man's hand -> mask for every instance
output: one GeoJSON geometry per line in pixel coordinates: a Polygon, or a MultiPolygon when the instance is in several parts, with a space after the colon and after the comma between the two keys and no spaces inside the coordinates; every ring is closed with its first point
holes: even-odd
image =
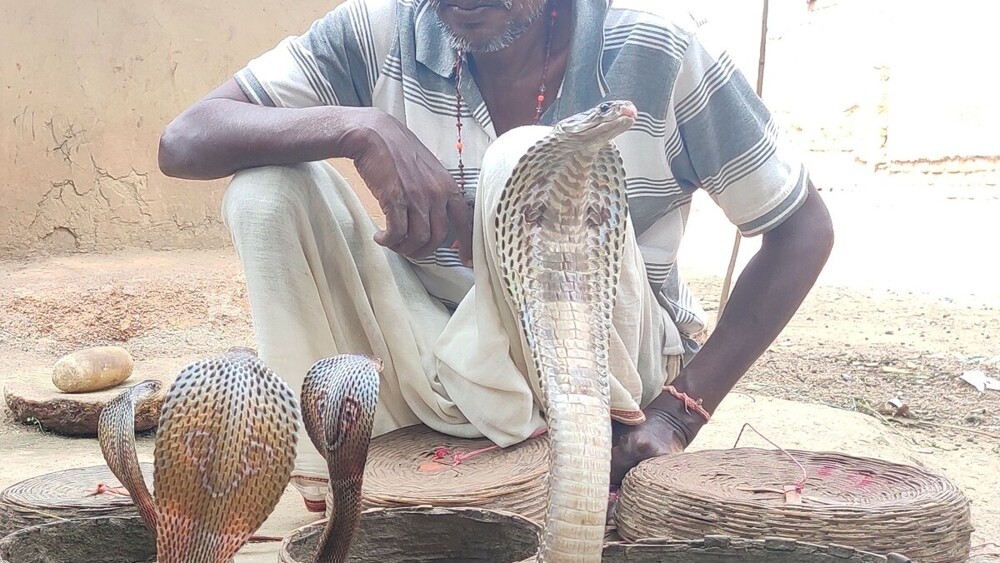
{"type": "MultiPolygon", "coordinates": [[[[752,258],[735,284],[729,303],[713,332],[701,349],[671,384],[677,391],[700,401],[701,407],[711,414],[785,326],[813,286],[831,251],[833,242],[832,224],[827,209],[815,187],[809,182],[808,195],[802,206],[782,223],[763,235],[761,250],[752,258]]],[[[647,421],[638,426],[616,430],[612,459],[612,483],[617,485],[630,469],[649,457],[684,451],[707,421],[671,393],[663,392],[644,409],[647,421]]]]}
{"type": "Polygon", "coordinates": [[[386,229],[375,234],[375,242],[410,258],[420,258],[433,253],[451,233],[458,240],[462,263],[470,264],[472,255],[472,219],[465,198],[451,175],[415,135],[390,115],[379,112],[366,132],[363,148],[354,158],[356,168],[386,215],[386,229]]]}
{"type": "Polygon", "coordinates": [[[682,421],[678,420],[668,413],[658,413],[654,416],[647,415],[647,420],[640,425],[630,426],[615,424],[613,428],[613,440],[611,470],[611,485],[619,486],[627,473],[642,461],[655,457],[684,451],[688,444],[682,421]]]}
{"type": "Polygon", "coordinates": [[[376,108],[328,106],[297,108],[264,107],[251,103],[234,79],[230,79],[172,121],[161,136],[159,159],[161,170],[168,176],[204,180],[221,178],[246,168],[317,161],[332,158],[350,158],[387,216],[387,229],[374,236],[376,242],[411,258],[429,255],[450,235],[458,241],[462,263],[470,263],[472,255],[472,222],[467,204],[449,173],[421,142],[395,118],[376,108]]]}

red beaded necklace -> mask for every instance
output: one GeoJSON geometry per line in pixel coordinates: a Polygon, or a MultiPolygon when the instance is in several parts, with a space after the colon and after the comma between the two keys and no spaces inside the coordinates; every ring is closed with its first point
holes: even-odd
{"type": "MultiPolygon", "coordinates": [[[[468,200],[466,186],[465,169],[463,159],[463,149],[461,111],[462,99],[461,88],[463,55],[460,51],[456,53],[455,73],[456,77],[456,117],[457,139],[456,146],[458,157],[459,187],[471,208],[472,202],[468,200]]],[[[553,30],[558,11],[553,6],[549,12],[550,16],[546,40],[546,49],[541,82],[536,100],[536,109],[532,124],[538,124],[543,111],[547,88],[546,83],[550,59],[553,30]]]]}

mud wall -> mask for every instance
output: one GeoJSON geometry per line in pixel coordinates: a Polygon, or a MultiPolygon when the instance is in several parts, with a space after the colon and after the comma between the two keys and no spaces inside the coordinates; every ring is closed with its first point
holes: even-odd
{"type": "Polygon", "coordinates": [[[228,234],[220,223],[219,205],[226,182],[194,182],[174,180],[160,174],[155,160],[160,131],[178,112],[225,79],[246,62],[287,35],[297,33],[339,2],[335,0],[305,0],[289,3],[224,0],[197,2],[189,0],[154,0],[147,2],[38,0],[18,2],[4,0],[0,2],[0,230],[0,257],[83,251],[101,251],[133,247],[157,249],[216,247],[229,243],[228,234]]]}

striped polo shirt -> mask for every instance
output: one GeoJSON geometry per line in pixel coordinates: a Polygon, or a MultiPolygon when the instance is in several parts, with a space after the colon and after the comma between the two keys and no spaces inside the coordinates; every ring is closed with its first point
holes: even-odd
{"type": "MultiPolygon", "coordinates": [[[[649,0],[574,0],[574,33],[564,81],[540,122],[545,126],[608,100],[623,99],[633,102],[639,112],[635,125],[615,140],[624,158],[631,218],[654,295],[677,331],[676,338],[667,338],[665,353],[682,353],[688,361],[699,347],[691,337],[705,328],[706,314],[678,272],[676,259],[695,190],[703,189],[745,236],[759,235],[776,226],[801,205],[806,195],[806,169],[779,139],[777,124],[714,34],[712,25],[674,7],[675,3],[649,0]]],[[[347,0],[313,23],[302,35],[285,38],[271,50],[253,59],[235,77],[253,103],[287,108],[326,105],[378,107],[406,124],[457,179],[455,54],[440,29],[440,21],[425,0],[347,0]]],[[[484,100],[466,71],[462,81],[463,154],[469,197],[473,199],[479,163],[496,135],[484,100]]],[[[412,261],[427,290],[452,308],[472,286],[472,272],[460,263],[457,252],[448,243],[427,258],[412,261]]]]}

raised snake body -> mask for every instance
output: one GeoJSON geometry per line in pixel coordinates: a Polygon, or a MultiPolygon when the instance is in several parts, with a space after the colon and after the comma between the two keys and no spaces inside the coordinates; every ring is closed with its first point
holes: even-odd
{"type": "Polygon", "coordinates": [[[316,448],[327,459],[332,505],[331,514],[321,538],[314,563],[340,563],[346,560],[353,535],[361,512],[363,476],[379,392],[379,373],[382,369],[382,359],[360,354],[345,354],[317,361],[307,373],[302,390],[303,417],[308,435],[316,448]]]}
{"type": "Polygon", "coordinates": [[[549,490],[538,560],[549,562],[596,562],[601,560],[610,477],[611,429],[610,424],[609,353],[612,316],[626,231],[627,206],[622,158],[611,140],[632,126],[636,115],[633,104],[614,100],[560,121],[519,159],[499,199],[495,224],[495,245],[503,285],[519,318],[540,384],[551,444],[549,490]]]}
{"type": "Polygon", "coordinates": [[[181,371],[167,392],[158,425],[154,455],[154,486],[159,517],[157,539],[158,561],[162,563],[228,562],[265,520],[279,500],[293,468],[297,441],[296,430],[301,418],[298,398],[289,386],[252,353],[235,351],[223,356],[194,362],[181,371]]]}
{"type": "Polygon", "coordinates": [[[112,472],[130,494],[148,529],[155,535],[157,527],[157,518],[156,506],[141,472],[134,444],[136,405],[142,400],[158,392],[163,384],[156,380],[146,380],[127,389],[109,402],[101,411],[98,424],[98,439],[103,456],[112,472]]]}
{"type": "MultiPolygon", "coordinates": [[[[626,229],[627,206],[622,158],[611,140],[632,126],[636,114],[631,102],[608,102],[559,122],[520,158],[505,186],[496,211],[495,240],[502,283],[519,318],[541,387],[551,446],[549,495],[537,560],[548,562],[597,562],[601,560],[610,473],[611,440],[608,365],[612,314],[626,229]]],[[[271,513],[289,480],[294,461],[299,423],[303,422],[311,441],[328,461],[333,506],[314,563],[344,562],[360,515],[362,480],[378,394],[381,359],[350,353],[320,360],[308,371],[300,398],[250,350],[236,349],[224,355],[192,363],[183,369],[167,392],[158,426],[154,455],[154,500],[145,486],[135,453],[134,436],[135,403],[146,394],[157,391],[156,382],[143,382],[123,392],[102,411],[99,431],[101,448],[108,465],[131,494],[145,522],[155,534],[160,563],[221,563],[229,561],[271,513]]]]}

